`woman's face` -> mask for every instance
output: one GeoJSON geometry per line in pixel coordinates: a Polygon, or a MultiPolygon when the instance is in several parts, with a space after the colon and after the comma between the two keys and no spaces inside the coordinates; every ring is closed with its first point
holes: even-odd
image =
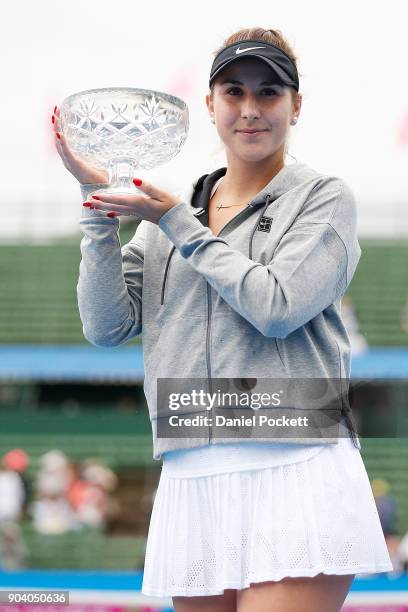
{"type": "Polygon", "coordinates": [[[215,80],[213,99],[207,94],[206,101],[209,112],[214,118],[218,133],[227,148],[227,157],[234,156],[246,162],[260,162],[283,152],[291,121],[299,113],[302,97],[298,94],[295,104],[293,101],[290,88],[280,84],[273,72],[266,63],[255,58],[246,57],[227,66],[215,80]],[[241,130],[261,130],[251,135],[241,130]]]}

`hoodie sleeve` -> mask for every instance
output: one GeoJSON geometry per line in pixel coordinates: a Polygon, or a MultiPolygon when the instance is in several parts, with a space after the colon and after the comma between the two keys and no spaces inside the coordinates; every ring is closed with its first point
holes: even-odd
{"type": "Polygon", "coordinates": [[[274,253],[272,260],[266,265],[253,261],[239,251],[230,247],[222,238],[214,235],[211,230],[194,217],[183,201],[165,213],[159,221],[159,226],[195,270],[204,276],[209,283],[229,305],[264,335],[270,337],[284,338],[316,316],[344,294],[352,278],[361,253],[356,234],[356,207],[353,193],[343,181],[334,177],[329,177],[314,188],[291,227],[283,236],[274,253]]]}
{"type": "MultiPolygon", "coordinates": [[[[92,344],[99,347],[117,346],[140,334],[142,329],[142,290],[144,255],[144,238],[147,221],[141,221],[132,240],[121,248],[118,232],[119,219],[106,217],[100,210],[91,210],[84,208],[80,222],[80,228],[84,236],[80,242],[81,258],[77,288],[78,305],[85,338],[92,344]]],[[[81,190],[84,200],[93,191],[106,185],[82,185],[81,190]]]]}

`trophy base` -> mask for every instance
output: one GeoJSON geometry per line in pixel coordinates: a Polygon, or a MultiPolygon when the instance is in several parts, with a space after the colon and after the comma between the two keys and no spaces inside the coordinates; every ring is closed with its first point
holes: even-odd
{"type": "Polygon", "coordinates": [[[134,158],[122,156],[118,156],[111,159],[108,166],[109,176],[109,185],[106,187],[100,188],[91,194],[94,195],[99,194],[104,195],[135,195],[144,193],[137,188],[133,182],[134,173],[137,166],[137,162],[134,158]]]}
{"type": "Polygon", "coordinates": [[[90,195],[99,195],[97,194],[104,195],[128,195],[135,196],[133,195],[143,194],[143,192],[138,189],[133,185],[129,183],[129,186],[112,186],[95,189],[95,191],[91,192],[90,195]]]}

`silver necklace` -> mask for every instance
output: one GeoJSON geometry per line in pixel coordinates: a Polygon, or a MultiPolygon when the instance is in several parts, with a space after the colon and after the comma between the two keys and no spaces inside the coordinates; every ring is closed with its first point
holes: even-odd
{"type": "MultiPolygon", "coordinates": [[[[230,205],[224,205],[220,203],[220,204],[217,205],[216,208],[218,211],[222,208],[228,208],[238,206],[242,206],[242,204],[230,205]]],[[[223,176],[219,181],[219,182],[216,189],[212,195],[214,195],[217,190],[220,183],[223,179],[223,176]]]]}
{"type": "Polygon", "coordinates": [[[220,204],[216,206],[216,209],[219,210],[222,208],[228,208],[236,206],[242,206],[242,204],[230,205],[224,205],[220,204]]]}

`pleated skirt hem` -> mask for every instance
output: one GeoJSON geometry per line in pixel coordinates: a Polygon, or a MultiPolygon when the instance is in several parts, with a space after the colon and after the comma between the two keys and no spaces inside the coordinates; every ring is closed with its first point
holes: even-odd
{"type": "Polygon", "coordinates": [[[261,581],[279,581],[286,577],[313,577],[319,574],[373,574],[393,571],[367,473],[359,451],[348,438],[329,446],[310,459],[287,465],[189,478],[172,478],[162,472],[153,506],[147,542],[142,591],[145,595],[161,597],[182,596],[218,595],[226,589],[244,589],[261,581]]]}
{"type": "Polygon", "coordinates": [[[206,590],[203,589],[189,590],[187,594],[185,589],[172,589],[171,593],[165,592],[161,592],[153,585],[143,584],[141,591],[144,595],[167,598],[174,596],[203,596],[222,595],[226,589],[240,590],[247,589],[253,584],[269,581],[274,581],[276,582],[288,577],[314,577],[319,574],[334,575],[339,575],[362,574],[370,575],[374,573],[385,573],[393,570],[392,564],[386,564],[383,566],[375,566],[359,567],[350,569],[340,568],[316,568],[312,570],[304,570],[285,572],[278,574],[261,576],[257,576],[242,583],[226,583],[221,586],[214,587],[214,589],[206,590]]]}

